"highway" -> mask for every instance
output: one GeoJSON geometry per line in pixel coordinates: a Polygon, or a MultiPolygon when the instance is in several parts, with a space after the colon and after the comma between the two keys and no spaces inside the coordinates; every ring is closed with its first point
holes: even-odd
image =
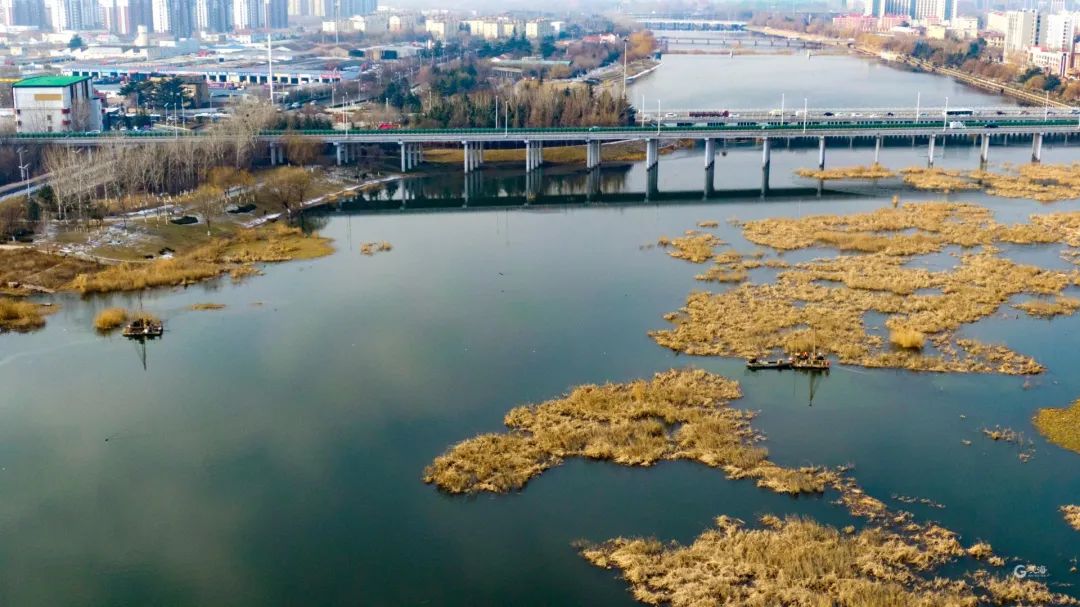
{"type": "MultiPolygon", "coordinates": [[[[690,110],[679,110],[645,117],[642,123],[630,126],[531,128],[398,129],[278,131],[264,131],[258,136],[262,141],[276,142],[287,134],[337,143],[432,143],[459,144],[467,142],[528,141],[536,143],[688,138],[693,139],[799,138],[810,137],[843,138],[857,137],[999,135],[1065,134],[1080,131],[1080,110],[1047,108],[951,108],[947,116],[943,108],[848,108],[832,110],[815,109],[803,116],[801,110],[781,113],[772,109],[725,110],[690,110]]],[[[222,135],[212,129],[192,132],[134,131],[110,131],[102,133],[18,133],[0,138],[0,144],[24,141],[40,141],[83,146],[117,143],[148,143],[190,138],[214,138],[222,135]]]]}

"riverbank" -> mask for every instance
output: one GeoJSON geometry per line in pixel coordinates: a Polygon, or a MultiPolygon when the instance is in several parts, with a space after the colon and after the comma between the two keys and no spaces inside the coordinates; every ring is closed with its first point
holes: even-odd
{"type": "MultiPolygon", "coordinates": [[[[250,221],[223,211],[207,220],[200,210],[172,204],[160,210],[149,209],[121,217],[108,217],[98,225],[59,230],[60,224],[47,225],[44,237],[32,244],[0,247],[0,300],[10,318],[0,329],[32,330],[45,325],[35,306],[16,306],[10,299],[68,291],[102,293],[187,285],[228,274],[236,279],[258,273],[254,264],[313,258],[328,255],[333,251],[328,240],[293,228],[268,226],[286,216],[284,211],[272,212],[263,201],[252,210],[263,214],[250,221]],[[171,216],[190,214],[202,218],[197,223],[180,226],[168,220],[171,216]]],[[[324,174],[312,189],[318,193],[295,206],[290,212],[298,213],[381,187],[402,177],[397,174],[379,176],[348,186],[332,185],[345,177],[324,174]]]]}
{"type": "Polygon", "coordinates": [[[854,53],[879,60],[891,66],[902,66],[949,77],[975,88],[997,94],[1011,97],[1030,104],[1041,105],[1045,104],[1058,108],[1069,108],[1074,107],[1067,103],[1017,87],[1012,84],[993,80],[966,73],[960,70],[934,65],[909,56],[875,49],[860,45],[852,39],[839,39],[830,37],[763,26],[747,26],[746,30],[763,35],[782,38],[793,38],[833,47],[847,48],[854,53]]]}

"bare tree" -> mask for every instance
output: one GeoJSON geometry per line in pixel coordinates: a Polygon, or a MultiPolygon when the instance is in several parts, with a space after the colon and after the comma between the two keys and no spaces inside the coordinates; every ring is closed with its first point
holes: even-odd
{"type": "Polygon", "coordinates": [[[233,108],[233,113],[230,119],[222,123],[218,128],[224,137],[232,141],[234,148],[235,160],[234,165],[239,169],[249,162],[260,132],[269,126],[276,115],[276,110],[274,106],[264,101],[246,99],[236,104],[233,108]]]}
{"type": "Polygon", "coordinates": [[[212,185],[206,184],[195,190],[192,195],[192,200],[195,205],[203,216],[206,224],[207,232],[207,236],[211,236],[212,219],[218,213],[220,213],[222,205],[222,191],[218,188],[212,185]]]}
{"type": "Polygon", "coordinates": [[[311,175],[304,169],[297,167],[282,167],[273,172],[266,181],[262,189],[265,196],[274,204],[281,206],[290,219],[295,211],[303,202],[309,190],[311,183],[311,175]]]}
{"type": "Polygon", "coordinates": [[[307,138],[295,133],[287,133],[283,138],[282,142],[284,147],[286,159],[289,163],[298,166],[305,166],[311,164],[317,159],[321,152],[324,144],[322,140],[317,139],[307,138]]]}

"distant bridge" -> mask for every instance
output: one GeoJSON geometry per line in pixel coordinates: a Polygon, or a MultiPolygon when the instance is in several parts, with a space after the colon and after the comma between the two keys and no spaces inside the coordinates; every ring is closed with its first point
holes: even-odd
{"type": "Polygon", "coordinates": [[[747,22],[700,18],[679,18],[645,15],[632,15],[631,17],[645,28],[659,30],[715,31],[739,31],[744,30],[747,22]]]}
{"type": "Polygon", "coordinates": [[[825,47],[818,42],[796,39],[768,37],[742,36],[717,36],[713,37],[707,36],[681,35],[665,33],[660,33],[656,38],[659,43],[666,45],[678,44],[677,45],[740,47],[754,48],[759,46],[764,47],[803,48],[820,49],[825,47]]]}

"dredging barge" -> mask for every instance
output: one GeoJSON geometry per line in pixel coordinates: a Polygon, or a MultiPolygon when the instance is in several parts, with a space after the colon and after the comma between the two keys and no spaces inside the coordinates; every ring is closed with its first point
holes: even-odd
{"type": "Polygon", "coordinates": [[[746,361],[746,367],[750,370],[782,370],[789,369],[819,372],[827,372],[830,368],[830,362],[823,353],[817,352],[813,353],[803,352],[787,359],[763,360],[756,358],[751,358],[746,361]]]}
{"type": "Polygon", "coordinates": [[[147,319],[139,318],[127,324],[123,330],[123,335],[128,338],[141,340],[158,338],[162,336],[164,332],[163,322],[159,320],[147,319]]]}

